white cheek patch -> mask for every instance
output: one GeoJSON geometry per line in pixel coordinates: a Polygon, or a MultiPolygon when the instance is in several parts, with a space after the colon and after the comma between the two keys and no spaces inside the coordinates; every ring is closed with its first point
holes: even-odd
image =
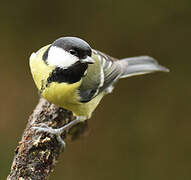
{"type": "Polygon", "coordinates": [[[66,68],[77,62],[79,59],[75,56],[71,54],[63,49],[55,46],[52,46],[49,51],[48,56],[47,63],[50,65],[58,66],[59,67],[66,68]]]}

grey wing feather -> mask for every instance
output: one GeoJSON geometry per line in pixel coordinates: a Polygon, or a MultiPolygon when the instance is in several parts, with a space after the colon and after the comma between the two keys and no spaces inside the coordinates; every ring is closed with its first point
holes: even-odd
{"type": "Polygon", "coordinates": [[[104,77],[104,81],[103,85],[99,88],[99,93],[103,91],[116,82],[120,77],[122,73],[121,68],[117,63],[109,61],[110,60],[105,60],[107,61],[105,65],[104,63],[103,69],[104,77]]]}
{"type": "Polygon", "coordinates": [[[96,62],[95,64],[91,65],[89,65],[88,69],[87,76],[84,77],[83,80],[82,84],[79,89],[79,93],[81,98],[81,102],[87,102],[89,101],[100,93],[105,90],[119,79],[122,73],[120,64],[116,63],[115,59],[100,52],[94,50],[92,56],[96,62]]]}

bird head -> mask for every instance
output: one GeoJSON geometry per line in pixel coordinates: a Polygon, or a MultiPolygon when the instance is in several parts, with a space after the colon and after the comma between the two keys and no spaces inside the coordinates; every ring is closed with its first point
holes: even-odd
{"type": "Polygon", "coordinates": [[[83,64],[93,64],[94,62],[95,61],[91,58],[92,50],[89,44],[83,40],[79,38],[73,37],[63,37],[54,41],[47,50],[44,54],[43,59],[48,65],[58,67],[63,69],[67,69],[73,66],[83,64]]]}

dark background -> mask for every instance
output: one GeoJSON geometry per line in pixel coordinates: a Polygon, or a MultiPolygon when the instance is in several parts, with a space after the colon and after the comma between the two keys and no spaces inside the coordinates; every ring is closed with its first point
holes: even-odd
{"type": "Polygon", "coordinates": [[[70,180],[74,179],[83,180],[113,180],[118,179],[141,180],[191,180],[191,126],[190,111],[191,103],[190,99],[191,87],[190,79],[191,73],[190,69],[191,63],[190,57],[191,29],[191,0],[185,0],[123,0],[113,1],[107,0],[87,1],[28,1],[27,0],[1,2],[0,11],[0,80],[1,84],[0,93],[1,98],[0,109],[0,179],[5,179],[9,171],[17,144],[20,139],[28,118],[38,101],[38,94],[30,73],[28,62],[29,57],[32,52],[62,36],[77,36],[83,38],[94,48],[119,58],[142,55],[149,55],[157,58],[160,63],[170,68],[171,73],[159,73],[129,78],[121,81],[117,86],[113,94],[105,97],[89,122],[89,129],[88,134],[73,142],[68,142],[66,151],[60,158],[55,170],[50,179],[60,180],[65,179],[70,180]]]}

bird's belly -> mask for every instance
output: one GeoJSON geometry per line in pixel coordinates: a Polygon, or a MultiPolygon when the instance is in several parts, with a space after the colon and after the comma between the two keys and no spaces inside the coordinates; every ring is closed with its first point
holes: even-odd
{"type": "Polygon", "coordinates": [[[102,98],[104,94],[105,93],[101,93],[96,97],[90,101],[86,103],[81,103],[80,101],[80,97],[78,94],[77,90],[80,84],[80,82],[74,83],[75,84],[58,83],[54,82],[50,84],[49,87],[45,88],[42,94],[42,96],[50,102],[58,106],[66,109],[72,111],[75,115],[80,116],[85,116],[88,118],[90,118],[92,113],[95,109],[99,103],[102,98]]]}
{"type": "Polygon", "coordinates": [[[88,120],[91,117],[92,113],[98,105],[104,95],[104,93],[100,93],[99,95],[94,98],[90,101],[86,103],[72,104],[71,107],[69,103],[68,105],[68,109],[70,109],[75,115],[80,116],[85,116],[88,120]]]}

